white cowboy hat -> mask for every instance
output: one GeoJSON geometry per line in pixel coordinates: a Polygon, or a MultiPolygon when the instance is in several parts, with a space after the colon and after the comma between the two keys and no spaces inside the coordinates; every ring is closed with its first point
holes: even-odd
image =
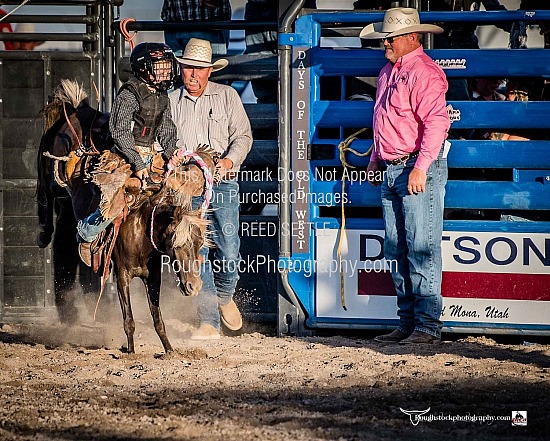
{"type": "Polygon", "coordinates": [[[442,33],[443,29],[439,26],[428,24],[420,24],[419,14],[417,10],[413,8],[393,8],[387,10],[384,16],[384,21],[370,24],[363,28],[360,34],[360,38],[369,39],[380,39],[393,37],[411,33],[442,33]]]}
{"type": "MultiPolygon", "coordinates": [[[[30,23],[18,23],[15,27],[14,32],[19,33],[36,33],[36,30],[34,24],[30,23]]],[[[36,46],[42,45],[45,41],[36,41],[34,42],[36,46]]]]}
{"type": "Polygon", "coordinates": [[[186,65],[200,67],[212,67],[214,72],[225,68],[228,64],[228,60],[224,59],[220,59],[213,63],[212,62],[212,50],[210,42],[206,40],[194,38],[191,38],[186,46],[183,54],[181,58],[176,57],[176,60],[180,63],[186,65]]]}

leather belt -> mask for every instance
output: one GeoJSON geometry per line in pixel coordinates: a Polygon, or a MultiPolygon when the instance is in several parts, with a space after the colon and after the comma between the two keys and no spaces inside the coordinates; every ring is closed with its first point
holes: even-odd
{"type": "Polygon", "coordinates": [[[419,155],[419,151],[418,150],[403,156],[399,158],[392,160],[387,160],[385,161],[387,165],[400,165],[405,163],[410,159],[417,157],[419,155]]]}

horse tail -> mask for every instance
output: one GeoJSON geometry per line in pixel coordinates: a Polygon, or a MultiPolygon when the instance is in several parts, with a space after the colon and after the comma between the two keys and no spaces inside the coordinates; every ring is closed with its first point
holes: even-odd
{"type": "Polygon", "coordinates": [[[41,111],[44,118],[44,130],[37,155],[37,180],[36,193],[40,231],[37,242],[39,246],[43,248],[49,244],[54,228],[54,222],[53,217],[55,200],[56,196],[52,187],[54,183],[53,170],[54,165],[52,161],[44,157],[44,153],[49,151],[53,144],[60,126],[66,121],[63,108],[66,103],[71,106],[70,114],[88,97],[81,84],[75,81],[62,79],[60,84],[53,91],[50,101],[41,111]]]}
{"type": "Polygon", "coordinates": [[[48,131],[53,126],[55,122],[62,118],[64,105],[69,104],[75,109],[89,96],[84,89],[83,85],[74,80],[62,79],[60,84],[54,89],[49,103],[45,105],[41,112],[44,118],[44,132],[48,131]]]}

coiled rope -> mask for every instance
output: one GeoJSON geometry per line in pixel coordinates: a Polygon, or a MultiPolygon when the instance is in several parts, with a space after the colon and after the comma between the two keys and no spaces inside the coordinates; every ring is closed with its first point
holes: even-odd
{"type": "Polygon", "coordinates": [[[341,181],[341,217],[342,217],[338,243],[337,253],[340,272],[340,295],[342,308],[347,312],[347,308],[345,302],[345,281],[342,263],[342,249],[345,233],[346,222],[345,211],[345,199],[343,196],[345,192],[347,172],[347,168],[357,168],[346,161],[346,152],[350,152],[359,157],[364,157],[370,154],[372,150],[372,146],[364,153],[358,152],[350,147],[351,143],[358,138],[356,137],[368,129],[363,128],[348,137],[338,145],[340,160],[344,168],[344,172],[341,181]]]}

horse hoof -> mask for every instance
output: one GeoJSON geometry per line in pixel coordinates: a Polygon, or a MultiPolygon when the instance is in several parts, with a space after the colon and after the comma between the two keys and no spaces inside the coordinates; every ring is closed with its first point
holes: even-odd
{"type": "Polygon", "coordinates": [[[52,235],[44,232],[42,232],[38,234],[37,239],[37,244],[39,248],[45,248],[49,245],[51,241],[52,235]]]}
{"type": "Polygon", "coordinates": [[[181,354],[180,354],[172,349],[170,349],[164,353],[154,354],[154,358],[157,359],[165,360],[176,359],[181,358],[181,354]]]}

